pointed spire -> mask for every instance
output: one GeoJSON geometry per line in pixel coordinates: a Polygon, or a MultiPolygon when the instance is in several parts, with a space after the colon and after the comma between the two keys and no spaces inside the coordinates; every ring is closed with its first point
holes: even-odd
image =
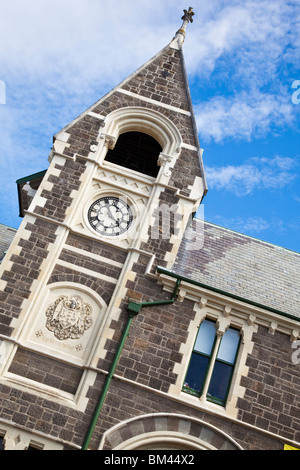
{"type": "Polygon", "coordinates": [[[176,33],[175,37],[179,37],[180,42],[181,44],[184,42],[186,29],[188,23],[191,22],[192,24],[194,14],[192,6],[191,8],[190,6],[188,11],[184,9],[184,14],[181,19],[183,20],[182,26],[181,27],[176,33]]]}

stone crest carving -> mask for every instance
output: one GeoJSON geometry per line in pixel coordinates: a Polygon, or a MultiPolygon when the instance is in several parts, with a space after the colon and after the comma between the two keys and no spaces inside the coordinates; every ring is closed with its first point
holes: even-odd
{"type": "Polygon", "coordinates": [[[46,324],[46,328],[54,333],[55,337],[60,340],[73,339],[79,339],[84,333],[92,324],[92,318],[91,316],[92,310],[90,306],[82,301],[82,299],[78,296],[66,297],[68,296],[60,296],[50,305],[46,311],[46,315],[47,319],[46,324]]]}

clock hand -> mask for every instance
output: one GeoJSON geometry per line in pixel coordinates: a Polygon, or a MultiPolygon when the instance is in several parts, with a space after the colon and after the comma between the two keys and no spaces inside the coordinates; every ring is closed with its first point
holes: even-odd
{"type": "Polygon", "coordinates": [[[119,210],[114,206],[110,207],[109,205],[108,210],[108,212],[110,216],[110,218],[112,218],[114,222],[118,222],[121,217],[121,214],[119,210]],[[112,210],[113,209],[115,210],[112,210]]]}
{"type": "Polygon", "coordinates": [[[107,228],[111,226],[115,223],[113,217],[112,219],[111,214],[108,207],[102,207],[98,212],[97,217],[99,221],[100,222],[101,222],[103,226],[107,228]]]}

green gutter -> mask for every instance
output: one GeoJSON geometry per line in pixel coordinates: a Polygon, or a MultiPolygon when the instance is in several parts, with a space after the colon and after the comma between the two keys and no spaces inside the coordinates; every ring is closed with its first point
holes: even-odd
{"type": "Polygon", "coordinates": [[[21,178],[17,180],[16,179],[16,184],[22,184],[32,180],[35,179],[39,178],[44,176],[47,170],[43,170],[43,171],[38,172],[25,177],[21,178]]]}
{"type": "Polygon", "coordinates": [[[173,303],[176,297],[178,291],[179,285],[181,281],[178,279],[175,286],[171,299],[167,300],[156,301],[148,302],[144,302],[140,303],[134,302],[129,301],[128,310],[131,311],[139,313],[142,307],[152,306],[159,305],[169,304],[173,303]]]}
{"type": "Polygon", "coordinates": [[[45,176],[47,170],[44,170],[37,173],[32,174],[28,176],[16,180],[18,197],[19,207],[19,217],[24,217],[24,213],[22,207],[21,198],[22,200],[21,193],[21,185],[24,183],[40,178],[44,177],[44,174],[45,176]]]}
{"type": "Polygon", "coordinates": [[[175,286],[171,299],[158,301],[138,303],[129,300],[129,303],[127,308],[129,312],[129,316],[125,327],[123,332],[122,337],[115,355],[114,359],[107,376],[95,410],[94,414],[86,435],[84,442],[82,446],[82,450],[88,450],[89,445],[95,428],[100,414],[112,379],[120,357],[123,348],[131,326],[134,317],[140,312],[141,308],[159,305],[170,304],[174,302],[179,288],[180,280],[178,279],[175,286]]]}
{"type": "Polygon", "coordinates": [[[211,291],[228,297],[233,299],[239,301],[243,302],[255,307],[260,308],[273,313],[277,314],[295,321],[300,322],[300,318],[295,316],[267,306],[233,294],[213,287],[191,279],[185,277],[170,271],[162,267],[157,267],[157,272],[174,278],[178,281],[182,281],[211,291]]]}

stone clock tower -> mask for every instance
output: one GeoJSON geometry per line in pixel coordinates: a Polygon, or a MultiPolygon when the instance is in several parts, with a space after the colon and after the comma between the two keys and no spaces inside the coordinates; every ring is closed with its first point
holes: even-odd
{"type": "MultiPolygon", "coordinates": [[[[23,221],[1,267],[0,356],[0,437],[2,429],[7,448],[27,448],[34,445],[46,448],[81,448],[95,412],[98,398],[111,371],[111,366],[128,320],[128,306],[138,311],[144,302],[168,301],[173,284],[166,293],[159,282],[157,266],[170,268],[174,261],[187,224],[207,191],[184,63],[182,48],[187,24],[193,21],[193,11],[184,11],[183,24],[169,45],[58,133],[49,157],[50,165],[29,206],[25,208],[23,221]]],[[[152,362],[152,354],[139,331],[143,322],[150,319],[138,315],[116,371],[118,377],[167,392],[174,375],[170,363],[163,379],[157,377],[152,362]],[[130,349],[141,358],[135,368],[130,349]]],[[[108,395],[104,419],[96,421],[86,447],[97,448],[100,433],[122,419],[122,411],[118,412],[108,395]]]]}

